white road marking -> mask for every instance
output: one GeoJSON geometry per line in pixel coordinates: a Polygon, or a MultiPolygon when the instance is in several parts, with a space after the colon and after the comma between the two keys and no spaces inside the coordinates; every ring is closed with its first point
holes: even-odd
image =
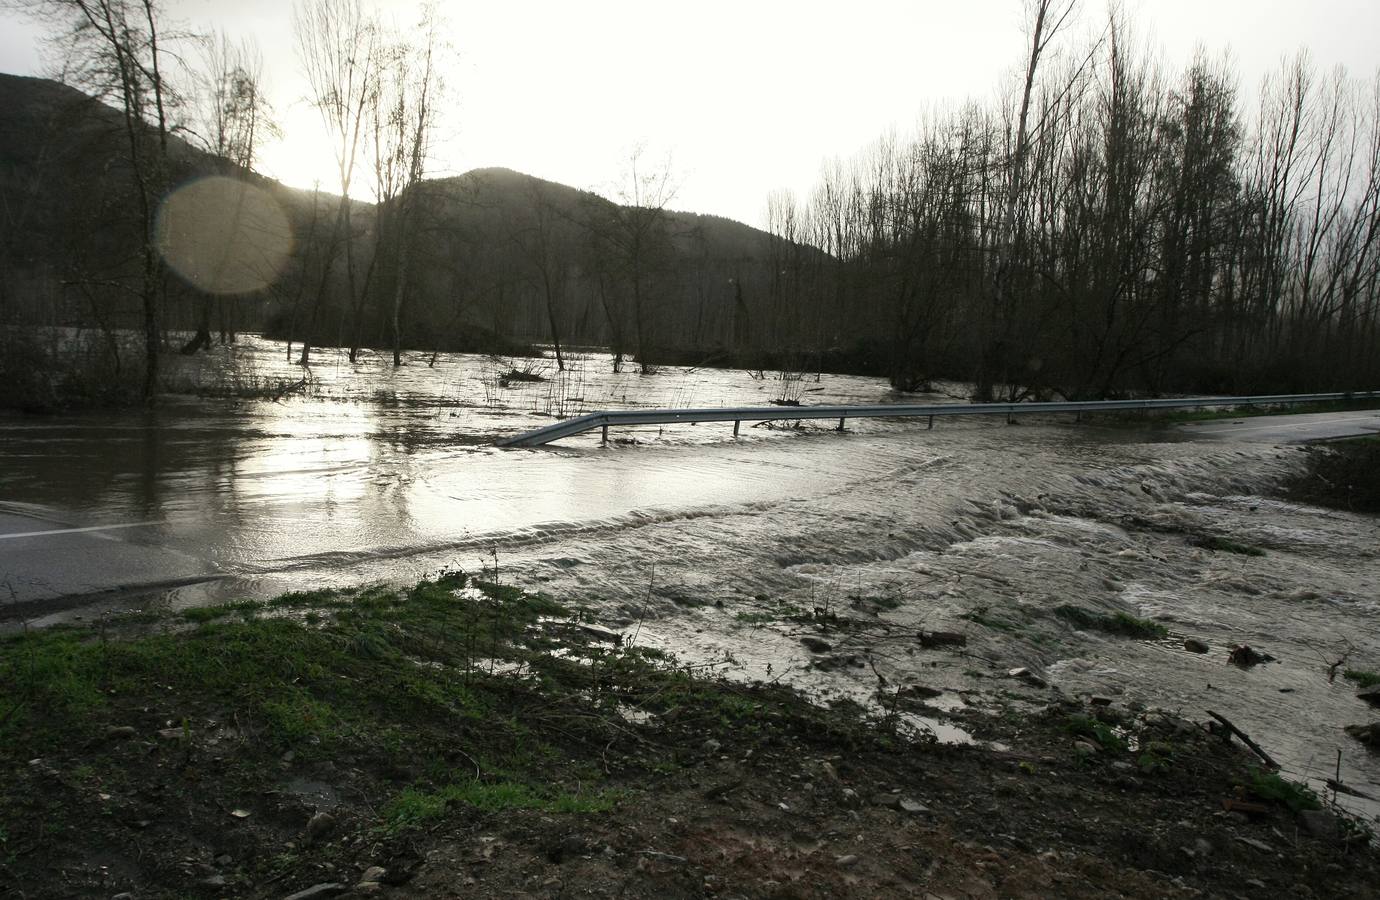
{"type": "Polygon", "coordinates": [[[165,520],[159,521],[128,523],[111,525],[37,531],[29,532],[0,534],[0,540],[44,536],[102,531],[150,526],[165,524],[165,520]]]}

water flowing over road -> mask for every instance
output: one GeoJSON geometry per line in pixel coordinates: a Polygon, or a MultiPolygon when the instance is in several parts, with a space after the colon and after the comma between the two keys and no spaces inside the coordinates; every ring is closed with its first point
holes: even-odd
{"type": "MultiPolygon", "coordinates": [[[[895,402],[879,380],[838,376],[783,380],[770,373],[675,369],[651,376],[611,373],[607,358],[592,354],[541,382],[499,380],[507,365],[475,356],[415,357],[396,372],[375,356],[353,365],[327,353],[315,367],[317,396],[270,401],[176,400],[149,411],[0,419],[0,619],[40,624],[146,606],[177,607],[326,586],[415,579],[446,566],[499,568],[499,578],[535,586],[649,642],[743,677],[783,679],[822,695],[871,700],[880,680],[943,689],[937,708],[983,707],[983,695],[1002,690],[1040,703],[1049,692],[1004,676],[1025,666],[1064,692],[1181,710],[1195,720],[1210,708],[1226,714],[1301,777],[1330,777],[1340,748],[1344,781],[1380,793],[1380,767],[1341,727],[1369,720],[1350,683],[1327,679],[1327,666],[1345,654],[1355,668],[1380,668],[1380,519],[1281,502],[1273,490],[1305,457],[1292,441],[1337,428],[1336,417],[1196,425],[1184,429],[1112,428],[1054,420],[1010,426],[999,418],[942,422],[858,421],[842,436],[828,423],[800,428],[700,425],[626,432],[606,448],[592,434],[537,451],[497,451],[492,441],[573,414],[609,407],[895,402]],[[1162,640],[1132,640],[1071,624],[1067,608],[1151,618],[1169,630],[1162,640]],[[855,620],[827,634],[828,653],[806,650],[794,609],[855,620]],[[1245,671],[1226,664],[1227,650],[1240,642],[1265,650],[1277,660],[1245,671]],[[915,639],[919,629],[963,632],[965,649],[922,648],[915,639]],[[1262,557],[1215,551],[1199,545],[1214,535],[1265,551],[1262,557]],[[1208,643],[1206,655],[1184,650],[1185,636],[1208,643]]],[[[208,378],[298,379],[279,345],[248,338],[208,378]]],[[[1343,431],[1380,429],[1376,414],[1354,413],[1343,431]]]]}

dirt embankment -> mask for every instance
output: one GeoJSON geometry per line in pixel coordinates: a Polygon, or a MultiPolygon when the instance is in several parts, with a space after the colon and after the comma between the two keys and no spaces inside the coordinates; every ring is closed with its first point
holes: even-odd
{"type": "Polygon", "coordinates": [[[1365,829],[1327,810],[1324,799],[1261,770],[1254,757],[1192,722],[1095,698],[1050,704],[1041,713],[969,714],[963,725],[994,746],[950,747],[906,734],[906,713],[929,713],[924,685],[893,686],[880,718],[848,705],[823,709],[782,688],[724,683],[629,642],[542,598],[451,573],[402,593],[386,590],[298,595],[145,621],[34,632],[0,641],[0,895],[19,897],[836,897],[1373,896],[1380,869],[1365,829]]]}

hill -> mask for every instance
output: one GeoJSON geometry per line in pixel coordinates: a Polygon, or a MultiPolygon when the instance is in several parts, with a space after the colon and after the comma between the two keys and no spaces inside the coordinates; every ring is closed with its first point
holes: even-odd
{"type": "MultiPolygon", "coordinates": [[[[418,221],[405,256],[386,227],[392,209],[356,202],[350,236],[356,291],[350,295],[344,253],[327,238],[339,198],[294,189],[231,165],[174,136],[170,144],[169,190],[215,174],[255,186],[281,209],[290,231],[291,256],[262,285],[232,295],[207,291],[195,281],[169,273],[161,326],[171,332],[195,330],[212,318],[221,334],[250,329],[320,344],[390,346],[400,257],[410,260],[400,318],[402,343],[414,349],[514,350],[521,341],[610,345],[622,353],[702,354],[761,341],[771,290],[773,239],[762,231],[722,217],[619,206],[595,194],[502,168],[479,169],[454,178],[425,181],[417,189],[418,221]],[[620,230],[651,227],[633,250],[620,230]]],[[[69,86],[42,79],[0,74],[0,211],[5,225],[0,247],[0,324],[133,328],[140,306],[121,283],[136,276],[143,236],[131,204],[137,203],[119,112],[69,86]]]]}

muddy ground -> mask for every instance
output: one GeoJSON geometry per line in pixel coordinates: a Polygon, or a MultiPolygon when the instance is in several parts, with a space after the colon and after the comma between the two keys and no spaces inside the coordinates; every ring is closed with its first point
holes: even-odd
{"type": "Polygon", "coordinates": [[[1256,756],[1195,721],[1092,697],[1070,698],[1032,677],[1005,679],[983,708],[956,714],[979,745],[949,746],[906,728],[909,715],[937,716],[925,685],[880,685],[877,706],[817,705],[781,686],[723,682],[591,624],[586,616],[510,586],[477,583],[451,572],[412,589],[329,592],[17,635],[0,645],[0,896],[15,897],[944,897],[1369,897],[1380,882],[1380,866],[1366,827],[1328,810],[1328,800],[1267,772],[1256,756]]]}

